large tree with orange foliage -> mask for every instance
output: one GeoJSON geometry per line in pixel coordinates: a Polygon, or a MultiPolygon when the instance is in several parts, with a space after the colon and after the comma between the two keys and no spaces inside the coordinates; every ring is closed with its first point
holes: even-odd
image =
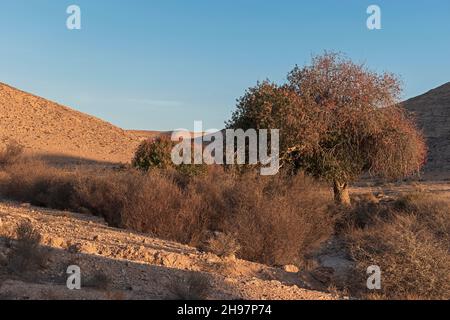
{"type": "Polygon", "coordinates": [[[237,108],[227,123],[228,128],[280,129],[280,142],[281,158],[285,166],[291,168],[293,172],[302,171],[315,177],[329,181],[333,186],[336,203],[350,204],[348,185],[365,173],[385,178],[401,178],[419,171],[426,159],[426,146],[422,134],[417,128],[413,120],[400,104],[401,84],[394,74],[386,73],[377,73],[336,53],[327,53],[314,57],[310,65],[303,67],[296,67],[288,74],[288,83],[281,86],[265,81],[247,90],[244,96],[239,99],[237,108]]]}

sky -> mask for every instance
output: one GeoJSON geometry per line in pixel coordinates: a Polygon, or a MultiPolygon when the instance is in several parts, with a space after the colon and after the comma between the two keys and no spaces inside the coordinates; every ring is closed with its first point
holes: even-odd
{"type": "Polygon", "coordinates": [[[371,0],[317,0],[313,1],[291,0],[70,0],[0,0],[0,81],[18,88],[96,116],[126,129],[167,130],[178,128],[193,129],[194,120],[201,120],[205,129],[222,128],[235,108],[237,98],[258,81],[268,79],[283,84],[287,74],[296,64],[301,66],[309,63],[313,54],[322,54],[325,50],[342,52],[356,62],[366,63],[373,70],[394,72],[403,80],[405,98],[413,97],[450,81],[450,0],[371,0]],[[377,4],[381,10],[381,30],[369,30],[366,25],[368,5],[377,4]],[[81,10],[81,30],[69,30],[66,26],[68,5],[78,5],[81,10]]]}

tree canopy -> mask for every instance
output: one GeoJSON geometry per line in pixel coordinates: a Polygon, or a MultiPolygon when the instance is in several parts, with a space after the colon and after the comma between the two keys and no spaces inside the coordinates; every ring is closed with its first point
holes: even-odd
{"type": "Polygon", "coordinates": [[[304,67],[295,67],[288,75],[288,82],[280,86],[267,80],[247,90],[240,99],[230,121],[226,123],[228,128],[280,129],[280,151],[284,166],[295,172],[301,170],[308,174],[331,182],[334,188],[336,201],[349,204],[347,185],[365,173],[384,178],[401,178],[419,171],[425,162],[426,154],[426,147],[422,133],[417,128],[413,119],[400,104],[401,84],[397,77],[389,72],[379,73],[369,70],[364,64],[357,64],[339,54],[333,53],[327,53],[312,58],[312,63],[304,67]]]}

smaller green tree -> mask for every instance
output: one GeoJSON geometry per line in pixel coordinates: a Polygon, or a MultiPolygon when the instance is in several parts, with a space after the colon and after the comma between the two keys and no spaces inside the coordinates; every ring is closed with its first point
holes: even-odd
{"type": "Polygon", "coordinates": [[[162,136],[156,138],[145,140],[138,147],[132,161],[132,166],[137,169],[144,171],[148,171],[152,169],[160,169],[164,170],[173,169],[186,176],[194,176],[202,174],[206,171],[206,166],[202,164],[187,164],[175,165],[171,158],[171,153],[176,143],[166,136],[162,136]]]}
{"type": "Polygon", "coordinates": [[[135,153],[134,157],[132,161],[132,166],[140,170],[147,171],[152,168],[167,169],[173,167],[173,164],[171,158],[171,151],[174,145],[174,143],[167,137],[163,137],[165,136],[146,140],[139,145],[135,153]]]}

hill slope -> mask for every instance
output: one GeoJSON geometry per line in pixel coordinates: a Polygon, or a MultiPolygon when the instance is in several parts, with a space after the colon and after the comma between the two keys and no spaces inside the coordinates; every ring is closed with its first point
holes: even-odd
{"type": "Polygon", "coordinates": [[[139,142],[139,138],[132,133],[123,130],[97,118],[80,112],[0,83],[0,144],[8,139],[13,139],[25,146],[26,150],[30,152],[63,156],[109,162],[128,162],[131,158],[134,150],[139,142]]]}
{"type": "Polygon", "coordinates": [[[450,82],[419,96],[415,97],[404,102],[404,106],[410,111],[414,113],[420,128],[422,128],[426,137],[429,150],[428,158],[428,162],[425,168],[425,172],[438,173],[443,173],[450,172],[450,82]]]}

